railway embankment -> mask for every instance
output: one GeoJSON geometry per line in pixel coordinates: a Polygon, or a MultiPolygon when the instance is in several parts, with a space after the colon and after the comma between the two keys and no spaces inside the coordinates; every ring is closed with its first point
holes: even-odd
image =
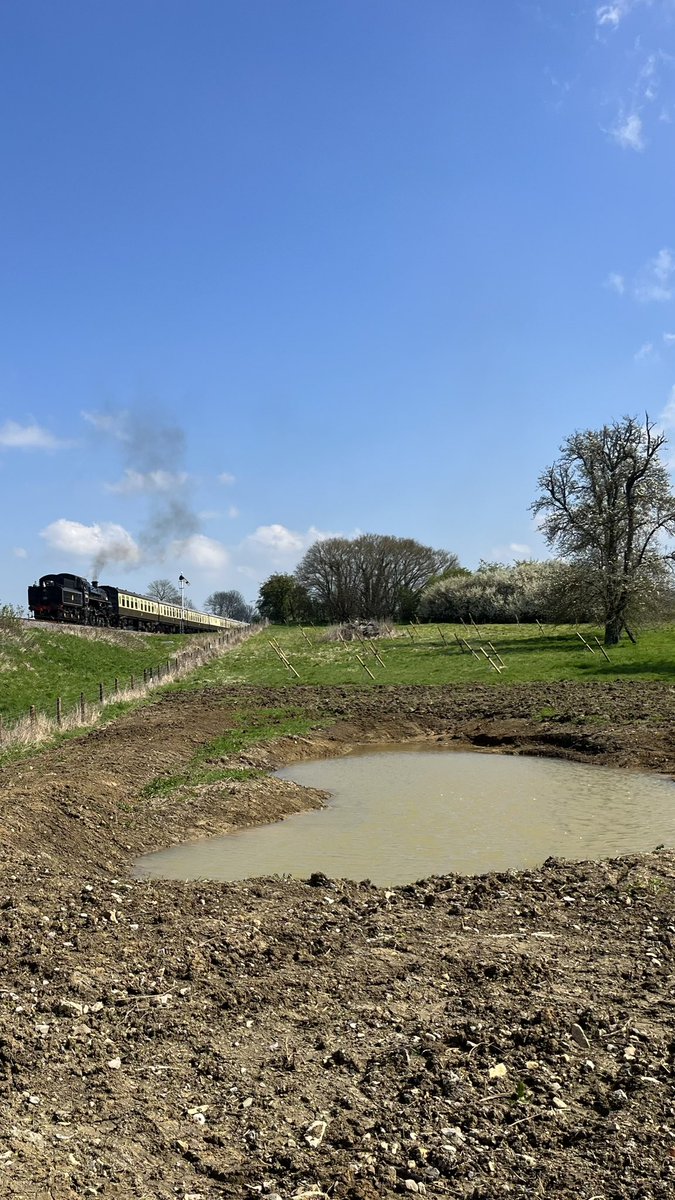
{"type": "Polygon", "coordinates": [[[96,723],[104,712],[119,711],[127,702],[139,700],[157,687],[180,677],[213,660],[250,636],[250,626],[222,635],[158,635],[108,628],[102,629],[27,621],[7,615],[0,618],[0,752],[53,739],[61,731],[73,732],[96,723]]]}
{"type": "Polygon", "coordinates": [[[243,686],[170,694],[103,728],[0,769],[0,932],[0,1189],[10,1196],[223,1197],[392,1197],[411,1193],[442,1196],[670,1197],[675,1183],[675,967],[675,856],[668,850],[601,863],[548,862],[529,872],[437,878],[386,891],[363,882],[273,879],[224,884],[138,881],[131,872],[136,855],[177,840],[231,830],[321,803],[321,797],[268,774],[272,767],[318,753],[339,753],[357,744],[425,738],[437,744],[543,754],[675,774],[674,689],[658,683],[551,684],[508,687],[256,688],[243,686]]]}

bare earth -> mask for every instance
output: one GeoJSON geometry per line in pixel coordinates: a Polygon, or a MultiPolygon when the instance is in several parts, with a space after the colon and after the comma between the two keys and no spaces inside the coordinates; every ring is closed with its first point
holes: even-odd
{"type": "Polygon", "coordinates": [[[453,688],[234,689],[170,696],[122,721],[0,771],[2,834],[0,850],[0,1196],[61,1199],[87,1196],[207,1200],[212,1197],[392,1197],[408,1193],[473,1198],[551,1196],[601,1200],[648,1199],[675,1195],[675,854],[670,850],[603,863],[567,864],[550,860],[537,871],[470,878],[443,877],[386,892],[364,883],[267,879],[237,884],[138,882],[129,872],[137,854],[184,839],[269,820],[321,802],[317,794],[269,777],[178,790],[170,799],[140,799],[141,788],[158,775],[175,773],[245,710],[291,704],[311,714],[313,732],[251,749],[226,765],[265,768],[374,741],[428,738],[437,743],[553,755],[675,774],[675,687],[637,683],[453,688]]]}

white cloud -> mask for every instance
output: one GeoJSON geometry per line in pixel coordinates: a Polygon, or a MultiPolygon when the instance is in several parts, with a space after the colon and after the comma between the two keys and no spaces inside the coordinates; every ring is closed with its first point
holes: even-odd
{"type": "Polygon", "coordinates": [[[598,27],[606,27],[617,28],[625,15],[629,12],[632,5],[631,0],[616,0],[615,3],[601,5],[595,10],[596,23],[598,27]]]}
{"type": "Polygon", "coordinates": [[[127,412],[110,413],[90,412],[82,410],[80,414],[83,420],[94,427],[100,433],[109,435],[120,441],[127,441],[129,436],[127,427],[128,417],[127,412]]]}
{"type": "Polygon", "coordinates": [[[62,518],[53,522],[41,531],[40,536],[54,549],[67,555],[82,557],[92,557],[98,560],[131,564],[137,563],[141,558],[140,550],[130,533],[118,524],[106,522],[88,525],[62,518]]]}
{"type": "Polygon", "coordinates": [[[636,362],[640,361],[653,356],[654,352],[654,346],[652,342],[645,342],[636,352],[633,357],[636,362]]]}
{"type": "Polygon", "coordinates": [[[236,519],[240,514],[239,509],[233,505],[228,506],[227,514],[228,518],[232,519],[236,519]]]}
{"type": "Polygon", "coordinates": [[[225,547],[219,542],[202,534],[195,534],[188,538],[174,542],[171,547],[172,557],[181,558],[191,565],[208,570],[223,570],[229,563],[230,557],[225,547]]]}
{"type": "Polygon", "coordinates": [[[615,142],[623,148],[641,152],[645,147],[645,142],[643,134],[643,124],[642,119],[638,113],[632,112],[626,118],[621,117],[615,126],[611,129],[610,133],[615,142]]]}
{"type": "Polygon", "coordinates": [[[671,346],[675,345],[675,333],[664,332],[662,336],[664,344],[667,346],[671,346]]]}
{"type": "Polygon", "coordinates": [[[260,526],[247,539],[248,543],[274,553],[282,555],[300,553],[305,547],[305,536],[295,532],[280,524],[275,524],[260,526]]]}
{"type": "Polygon", "coordinates": [[[675,270],[675,258],[669,248],[663,247],[652,259],[648,261],[638,274],[634,289],[635,298],[644,303],[653,301],[662,302],[672,299],[675,270]]]}
{"type": "Polygon", "coordinates": [[[218,481],[221,485],[226,486],[230,486],[234,484],[237,478],[232,474],[227,472],[223,472],[218,475],[218,481]]]}
{"type": "Polygon", "coordinates": [[[188,479],[187,473],[183,472],[174,473],[161,469],[150,471],[143,473],[127,467],[124,472],[122,479],[115,483],[105,485],[107,491],[114,493],[126,495],[174,491],[184,485],[188,479]]]}
{"type": "Polygon", "coordinates": [[[13,555],[17,558],[24,559],[28,557],[28,553],[26,549],[22,547],[15,547],[13,550],[13,555]]]}
{"type": "Polygon", "coordinates": [[[595,10],[596,26],[600,29],[616,30],[633,9],[643,4],[650,6],[654,0],[612,0],[612,2],[599,5],[595,10]]]}
{"type": "Polygon", "coordinates": [[[528,544],[513,542],[506,545],[497,546],[492,548],[490,556],[491,561],[504,562],[515,561],[521,561],[532,557],[532,549],[528,544]]]}
{"type": "Polygon", "coordinates": [[[9,448],[32,449],[60,449],[69,447],[73,443],[58,438],[34,422],[23,426],[13,420],[7,420],[0,428],[0,445],[9,448]]]}
{"type": "Polygon", "coordinates": [[[623,275],[616,272],[611,272],[607,277],[605,281],[604,286],[614,291],[619,295],[623,295],[625,291],[625,281],[623,275]]]}

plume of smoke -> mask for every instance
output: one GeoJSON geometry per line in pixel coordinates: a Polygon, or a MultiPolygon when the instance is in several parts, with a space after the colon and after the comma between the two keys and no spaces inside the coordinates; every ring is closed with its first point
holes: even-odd
{"type": "MultiPolygon", "coordinates": [[[[148,503],[148,517],[138,536],[143,556],[152,561],[162,561],[172,543],[186,539],[200,530],[200,523],[192,502],[188,477],[183,468],[185,456],[185,433],[179,426],[168,423],[159,409],[145,407],[126,410],[83,413],[84,419],[96,430],[97,436],[116,445],[126,477],[134,480],[134,492],[146,495],[148,503]],[[173,486],[166,487],[166,480],[173,480],[173,486]]],[[[109,559],[103,550],[97,555],[93,568],[95,578],[99,577],[109,559]]],[[[111,490],[124,491],[120,486],[111,490]]]]}

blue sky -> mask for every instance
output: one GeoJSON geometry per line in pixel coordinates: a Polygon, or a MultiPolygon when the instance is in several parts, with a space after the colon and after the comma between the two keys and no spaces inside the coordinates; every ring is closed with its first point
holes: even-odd
{"type": "Polygon", "coordinates": [[[547,0],[198,0],[24,1],[0,5],[0,288],[0,466],[2,602],[24,603],[26,584],[49,570],[91,573],[97,556],[106,560],[100,579],[142,590],[153,577],[187,575],[198,606],[213,588],[239,588],[250,600],[271,571],[292,569],[314,537],[357,530],[410,536],[457,553],[464,564],[546,553],[528,510],[539,475],[568,433],[646,409],[667,428],[675,426],[675,5],[671,0],[619,0],[604,4],[547,0]]]}

